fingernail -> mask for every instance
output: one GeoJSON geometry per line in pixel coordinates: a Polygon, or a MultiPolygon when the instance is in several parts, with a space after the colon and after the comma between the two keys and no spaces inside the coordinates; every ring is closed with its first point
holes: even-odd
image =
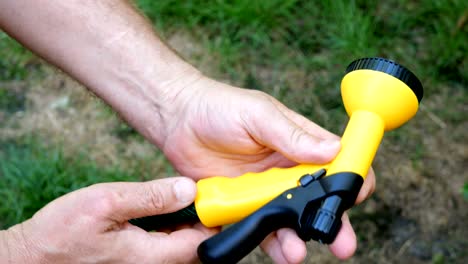
{"type": "Polygon", "coordinates": [[[339,140],[333,139],[326,139],[328,140],[324,140],[319,143],[318,147],[326,151],[338,149],[341,147],[341,143],[339,140]]]}
{"type": "Polygon", "coordinates": [[[191,202],[195,199],[196,193],[196,186],[194,182],[188,179],[183,178],[178,180],[177,181],[173,186],[174,192],[176,197],[179,201],[184,203],[191,202]]]}

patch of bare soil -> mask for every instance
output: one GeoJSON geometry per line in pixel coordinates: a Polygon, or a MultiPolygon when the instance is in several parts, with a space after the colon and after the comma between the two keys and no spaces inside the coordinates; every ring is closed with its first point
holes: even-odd
{"type": "Polygon", "coordinates": [[[169,165],[159,150],[139,137],[129,137],[121,135],[120,130],[129,130],[115,114],[97,98],[76,82],[60,72],[51,68],[46,68],[46,77],[42,80],[35,82],[12,83],[8,88],[25,92],[25,108],[11,113],[2,112],[0,116],[2,123],[0,130],[0,139],[7,140],[36,134],[46,144],[54,145],[61,144],[65,155],[75,155],[83,152],[98,164],[105,165],[117,165],[123,168],[131,168],[147,159],[152,159],[152,163],[144,162],[154,175],[164,176],[169,165]]]}

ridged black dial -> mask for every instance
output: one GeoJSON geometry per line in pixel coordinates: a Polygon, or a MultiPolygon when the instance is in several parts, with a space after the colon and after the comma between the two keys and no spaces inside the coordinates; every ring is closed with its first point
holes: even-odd
{"type": "Polygon", "coordinates": [[[378,71],[388,74],[397,78],[403,82],[413,91],[417,98],[419,103],[423,96],[423,88],[421,83],[417,77],[409,70],[403,66],[393,61],[383,58],[374,57],[372,58],[364,58],[353,61],[346,69],[346,73],[362,69],[366,69],[378,71]]]}

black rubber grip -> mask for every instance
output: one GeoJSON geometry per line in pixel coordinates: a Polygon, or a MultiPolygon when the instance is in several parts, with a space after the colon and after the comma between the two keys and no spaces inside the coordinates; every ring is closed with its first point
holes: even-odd
{"type": "Polygon", "coordinates": [[[164,228],[176,226],[180,224],[191,223],[199,221],[199,218],[196,211],[194,204],[191,205],[181,210],[172,213],[160,215],[151,216],[129,220],[130,223],[143,229],[147,231],[153,231],[164,228]]]}

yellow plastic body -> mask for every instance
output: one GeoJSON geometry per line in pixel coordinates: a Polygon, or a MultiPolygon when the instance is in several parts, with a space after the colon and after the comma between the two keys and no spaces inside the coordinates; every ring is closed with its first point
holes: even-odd
{"type": "Polygon", "coordinates": [[[311,174],[322,168],[327,169],[327,175],[343,172],[351,172],[359,174],[364,178],[367,174],[383,136],[384,132],[400,126],[415,115],[419,104],[414,92],[404,83],[395,77],[378,71],[368,70],[357,70],[349,73],[342,80],[341,92],[345,107],[350,119],[342,138],[342,149],[334,160],[326,165],[303,164],[290,168],[273,168],[264,172],[256,173],[247,173],[239,177],[231,178],[218,176],[201,180],[197,183],[198,193],[195,202],[195,206],[200,219],[205,226],[212,227],[234,223],[249,215],[288,189],[298,186],[298,181],[304,174],[311,174]]]}
{"type": "Polygon", "coordinates": [[[201,180],[197,183],[198,191],[195,203],[196,210],[202,223],[206,226],[213,227],[233,223],[239,221],[267,203],[286,190],[298,186],[298,181],[300,177],[308,173],[312,173],[323,167],[323,165],[308,165],[304,164],[289,168],[273,168],[263,172],[257,173],[247,173],[235,178],[222,177],[218,176],[201,180]]]}

